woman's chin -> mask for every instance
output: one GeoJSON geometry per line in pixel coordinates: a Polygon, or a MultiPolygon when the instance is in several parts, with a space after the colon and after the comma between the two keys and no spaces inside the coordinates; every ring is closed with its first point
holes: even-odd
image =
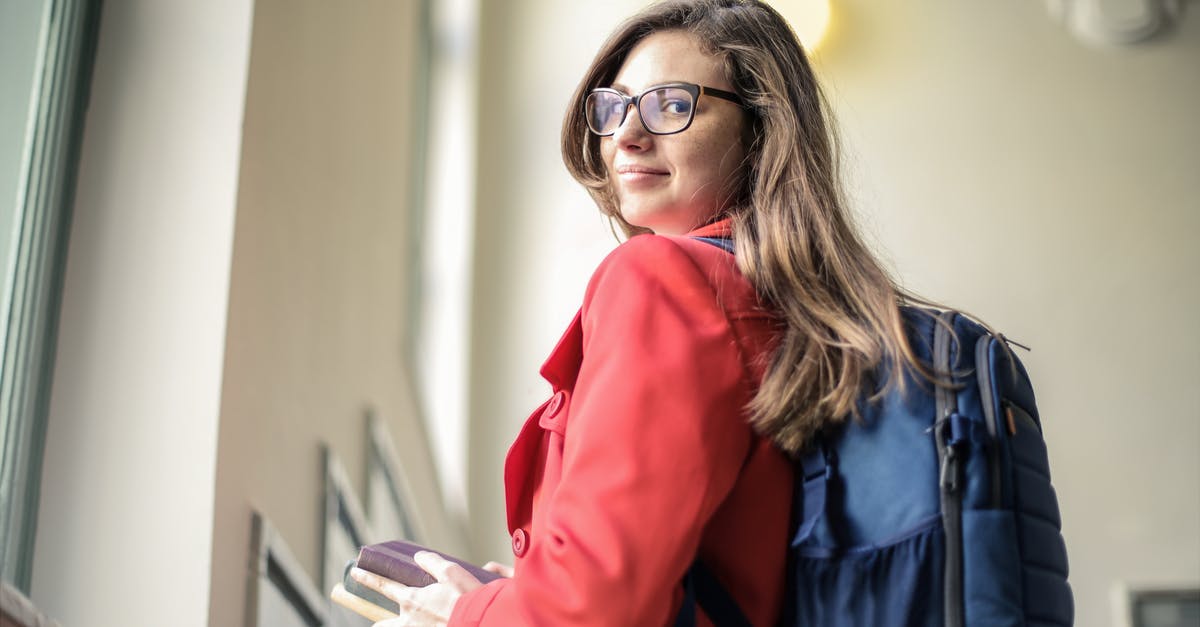
{"type": "Polygon", "coordinates": [[[626,222],[633,226],[650,230],[656,234],[672,234],[672,221],[665,211],[648,210],[644,208],[623,208],[622,216],[626,222]]]}
{"type": "Polygon", "coordinates": [[[642,207],[622,207],[621,214],[623,219],[629,224],[636,227],[647,229],[658,235],[683,235],[695,229],[716,219],[718,212],[702,212],[693,214],[693,212],[642,207]]]}

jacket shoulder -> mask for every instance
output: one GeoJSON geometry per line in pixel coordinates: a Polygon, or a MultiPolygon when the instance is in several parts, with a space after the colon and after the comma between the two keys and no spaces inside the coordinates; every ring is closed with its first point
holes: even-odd
{"type": "Polygon", "coordinates": [[[585,303],[598,292],[614,289],[625,292],[648,289],[658,292],[707,291],[728,310],[757,309],[755,291],[747,279],[740,273],[733,255],[711,244],[686,236],[670,236],[646,234],[633,237],[616,248],[601,262],[589,283],[585,303]]]}

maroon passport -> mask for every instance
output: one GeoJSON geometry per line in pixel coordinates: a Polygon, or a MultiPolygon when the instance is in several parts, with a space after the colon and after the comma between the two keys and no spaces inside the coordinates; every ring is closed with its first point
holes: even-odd
{"type": "Polygon", "coordinates": [[[364,546],[360,549],[357,561],[357,567],[409,586],[421,587],[435,583],[434,577],[421,568],[412,558],[415,553],[421,551],[429,551],[440,555],[444,558],[461,566],[481,582],[487,583],[501,577],[498,574],[486,571],[479,567],[459,559],[414,543],[401,540],[395,540],[364,546]]]}

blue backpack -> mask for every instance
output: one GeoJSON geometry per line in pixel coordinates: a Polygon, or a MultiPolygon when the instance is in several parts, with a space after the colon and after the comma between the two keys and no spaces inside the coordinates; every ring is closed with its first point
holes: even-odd
{"type": "MultiPolygon", "coordinates": [[[[796,463],[793,524],[784,624],[811,627],[850,627],[1071,626],[1074,612],[1059,510],[1050,478],[1047,454],[1030,379],[1006,341],[960,313],[907,307],[903,310],[913,351],[937,373],[950,373],[953,387],[936,386],[917,374],[908,373],[902,390],[895,385],[877,402],[860,402],[860,417],[821,435],[796,463]]],[[[706,566],[697,559],[684,580],[686,600],[676,625],[694,624],[692,598],[719,627],[751,624],[706,566]]],[[[729,251],[730,240],[698,238],[729,251]]]]}

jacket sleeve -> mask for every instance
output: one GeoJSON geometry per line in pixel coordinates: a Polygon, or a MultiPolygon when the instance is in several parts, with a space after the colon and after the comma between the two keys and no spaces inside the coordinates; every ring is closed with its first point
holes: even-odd
{"type": "Polygon", "coordinates": [[[704,525],[733,486],[752,442],[743,412],[750,395],[740,349],[708,274],[673,239],[641,235],[622,245],[603,262],[590,283],[583,306],[583,362],[569,401],[561,480],[555,493],[542,497],[543,523],[531,531],[529,548],[513,579],[494,583],[462,597],[451,624],[494,625],[663,625],[671,622],[682,597],[680,582],[697,551],[704,525]]]}

